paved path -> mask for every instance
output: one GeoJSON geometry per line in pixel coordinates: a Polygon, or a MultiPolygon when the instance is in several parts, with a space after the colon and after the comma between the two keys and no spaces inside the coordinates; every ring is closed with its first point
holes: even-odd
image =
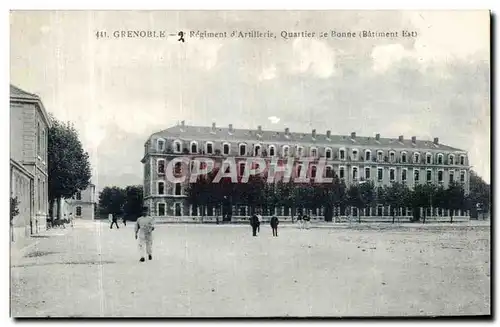
{"type": "Polygon", "coordinates": [[[41,240],[22,257],[12,258],[12,312],[14,316],[75,316],[79,317],[182,316],[210,317],[276,316],[366,316],[490,314],[490,227],[472,226],[418,230],[407,228],[388,230],[371,229],[321,228],[299,230],[290,226],[281,229],[279,238],[273,238],[269,226],[263,226],[260,236],[252,237],[249,225],[160,225],[155,232],[154,261],[139,263],[132,225],[111,230],[105,223],[79,222],[74,229],[41,240]]]}

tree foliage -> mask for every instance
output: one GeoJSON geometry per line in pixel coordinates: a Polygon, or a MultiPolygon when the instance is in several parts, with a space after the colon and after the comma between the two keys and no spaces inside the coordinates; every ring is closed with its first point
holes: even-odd
{"type": "Polygon", "coordinates": [[[142,215],[143,201],[143,186],[139,185],[133,186],[127,186],[124,191],[125,196],[123,208],[123,211],[125,219],[134,221],[142,215]]]}
{"type": "Polygon", "coordinates": [[[126,191],[119,187],[114,186],[112,187],[106,187],[100,192],[99,197],[99,207],[101,215],[105,215],[112,214],[118,216],[124,214],[124,208],[126,196],[126,191]]]}

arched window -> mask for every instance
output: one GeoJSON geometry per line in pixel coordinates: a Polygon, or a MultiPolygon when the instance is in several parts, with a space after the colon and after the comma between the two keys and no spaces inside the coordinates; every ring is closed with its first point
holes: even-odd
{"type": "Polygon", "coordinates": [[[230,144],[226,142],[224,142],[223,145],[223,154],[225,155],[229,155],[230,153],[230,144]]]}
{"type": "Polygon", "coordinates": [[[371,159],[371,150],[365,150],[365,161],[370,161],[371,159]]]}
{"type": "Polygon", "coordinates": [[[450,154],[449,157],[449,165],[454,165],[455,163],[455,159],[454,161],[455,156],[452,154],[450,154]]]}
{"type": "Polygon", "coordinates": [[[415,152],[414,155],[414,163],[419,163],[420,161],[420,154],[417,152],[415,152]]]}
{"type": "Polygon", "coordinates": [[[276,155],[275,151],[275,147],[274,145],[270,145],[269,148],[269,156],[274,156],[276,155]]]}
{"type": "Polygon", "coordinates": [[[158,182],[158,195],[164,195],[165,193],[165,183],[163,181],[159,181],[161,182],[158,182]]]}
{"type": "Polygon", "coordinates": [[[395,158],[395,151],[390,151],[389,154],[389,158],[390,162],[394,163],[396,161],[395,158]]]}
{"type": "Polygon", "coordinates": [[[289,147],[288,145],[284,145],[282,148],[282,154],[284,157],[288,157],[289,155],[289,147]]]}
{"type": "Polygon", "coordinates": [[[205,149],[205,153],[208,154],[213,154],[214,152],[213,146],[213,142],[206,142],[205,149]]]}
{"type": "Polygon", "coordinates": [[[191,153],[193,154],[198,153],[198,145],[196,141],[191,141],[191,153]]]}
{"type": "Polygon", "coordinates": [[[326,148],[325,153],[326,160],[327,159],[332,159],[332,149],[330,148],[326,148]]]}
{"type": "Polygon", "coordinates": [[[460,158],[460,165],[465,165],[465,155],[461,155],[460,158]]]}
{"type": "Polygon", "coordinates": [[[334,177],[334,173],[333,168],[331,165],[327,165],[325,168],[325,172],[326,178],[332,178],[334,177]]]}
{"type": "Polygon", "coordinates": [[[382,150],[378,150],[377,153],[377,161],[381,162],[382,160],[383,162],[383,152],[382,150]]]}
{"type": "Polygon", "coordinates": [[[241,156],[245,156],[247,152],[246,145],[247,144],[241,143],[239,146],[239,155],[241,156]]]}
{"type": "Polygon", "coordinates": [[[75,212],[76,217],[81,217],[82,215],[82,208],[81,206],[77,206],[76,209],[76,214],[75,212]]]}
{"type": "Polygon", "coordinates": [[[161,138],[160,137],[157,141],[157,150],[160,151],[164,151],[165,149],[165,140],[161,138]]]}
{"type": "Polygon", "coordinates": [[[443,154],[439,153],[437,156],[437,161],[439,162],[436,162],[440,165],[444,164],[443,163],[443,154]]]}
{"type": "Polygon", "coordinates": [[[358,159],[358,153],[359,155],[358,149],[353,149],[352,152],[352,160],[357,161],[358,159]]]}
{"type": "Polygon", "coordinates": [[[339,149],[339,158],[340,160],[344,160],[346,159],[346,155],[345,151],[346,152],[344,148],[340,148],[342,149],[339,149]]]}
{"type": "Polygon", "coordinates": [[[181,141],[177,140],[176,140],[172,143],[174,143],[174,152],[177,153],[181,153],[182,151],[182,146],[181,141]]]}
{"type": "Polygon", "coordinates": [[[260,144],[256,144],[255,146],[254,144],[254,156],[260,156],[261,154],[261,146],[260,144]]]}
{"type": "Polygon", "coordinates": [[[315,147],[311,147],[310,150],[310,156],[316,158],[317,156],[317,148],[315,147]]]}
{"type": "Polygon", "coordinates": [[[302,157],[303,155],[303,147],[301,146],[296,146],[296,157],[302,157]]]}
{"type": "Polygon", "coordinates": [[[426,153],[426,164],[432,164],[432,154],[430,153],[426,153]]]}
{"type": "Polygon", "coordinates": [[[403,163],[407,163],[407,153],[406,151],[402,151],[401,154],[401,162],[403,163]]]}

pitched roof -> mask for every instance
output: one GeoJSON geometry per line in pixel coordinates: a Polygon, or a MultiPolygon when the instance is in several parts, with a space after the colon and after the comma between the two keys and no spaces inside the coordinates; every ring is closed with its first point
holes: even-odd
{"type": "Polygon", "coordinates": [[[40,100],[40,97],[34,94],[29,93],[11,84],[10,85],[10,97],[13,98],[19,98],[31,100],[40,100]]]}
{"type": "Polygon", "coordinates": [[[331,144],[332,146],[337,145],[343,145],[351,147],[395,148],[407,148],[456,151],[465,151],[460,149],[454,148],[443,144],[435,145],[433,141],[423,140],[417,140],[415,146],[410,139],[404,139],[400,143],[398,138],[380,138],[377,141],[375,137],[370,137],[356,136],[353,140],[351,136],[341,135],[330,135],[329,139],[325,134],[317,134],[314,139],[311,133],[295,133],[289,132],[287,137],[284,131],[274,131],[242,129],[233,129],[230,134],[229,128],[224,128],[216,127],[214,134],[212,131],[212,127],[202,126],[177,125],[153,134],[150,136],[165,137],[177,137],[181,139],[185,139],[190,138],[200,140],[208,140],[213,141],[217,140],[232,141],[246,141],[251,140],[255,142],[271,143],[276,142],[298,144],[305,143],[309,144],[316,143],[323,145],[331,144]]]}

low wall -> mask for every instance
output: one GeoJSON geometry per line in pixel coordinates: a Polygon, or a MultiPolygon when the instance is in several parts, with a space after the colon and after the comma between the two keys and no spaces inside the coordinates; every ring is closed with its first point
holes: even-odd
{"type": "MultiPolygon", "coordinates": [[[[217,217],[213,216],[207,216],[203,217],[197,216],[190,216],[174,217],[168,216],[170,217],[155,217],[156,223],[217,223],[217,217]]],[[[368,223],[379,223],[383,222],[392,223],[394,219],[390,216],[361,216],[361,222],[368,223]]],[[[349,218],[345,216],[341,216],[339,217],[333,217],[332,223],[345,223],[347,222],[358,223],[358,217],[353,216],[349,218]]],[[[224,222],[220,216],[219,218],[219,223],[249,223],[249,217],[243,216],[233,216],[230,222],[224,222]]],[[[450,222],[450,216],[433,216],[426,218],[426,222],[432,223],[433,222],[450,222]]],[[[412,216],[397,216],[394,221],[396,222],[404,223],[411,222],[412,216]]],[[[468,216],[457,216],[453,218],[453,222],[468,222],[471,218],[468,216]]],[[[289,216],[277,216],[281,224],[282,223],[292,223],[292,218],[289,216]]],[[[320,222],[325,222],[324,217],[320,216],[315,217],[311,217],[311,223],[320,222]]],[[[262,223],[269,223],[271,216],[262,217],[262,223]]],[[[296,217],[294,217],[293,222],[297,221],[296,217]]]]}

